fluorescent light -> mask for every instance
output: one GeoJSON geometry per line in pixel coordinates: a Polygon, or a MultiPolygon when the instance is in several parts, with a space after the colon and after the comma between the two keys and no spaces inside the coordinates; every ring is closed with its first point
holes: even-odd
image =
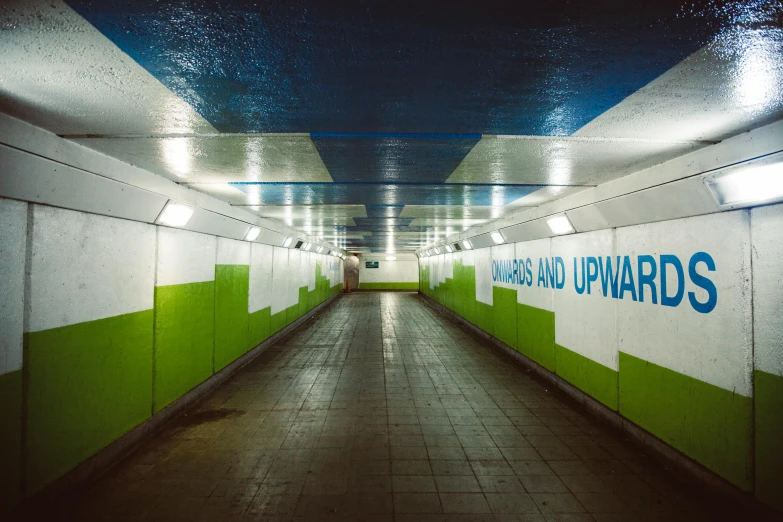
{"type": "Polygon", "coordinates": [[[453,252],[453,248],[449,245],[445,245],[445,248],[448,253],[452,253],[453,252]]]}
{"type": "Polygon", "coordinates": [[[309,251],[312,245],[310,244],[312,243],[305,243],[302,249],[306,251],[309,251]]]}
{"type": "Polygon", "coordinates": [[[293,240],[293,238],[291,237],[287,237],[284,241],[282,246],[286,248],[290,246],[293,240]]]}
{"type": "Polygon", "coordinates": [[[505,240],[502,234],[498,231],[495,231],[491,233],[491,237],[495,244],[501,244],[505,243],[505,240]]]}
{"type": "Polygon", "coordinates": [[[467,239],[466,239],[461,242],[462,247],[466,250],[470,250],[473,248],[471,242],[467,239]]]}
{"type": "Polygon", "coordinates": [[[156,223],[163,225],[174,227],[181,227],[185,226],[191,217],[194,211],[193,207],[169,200],[164,207],[157,219],[156,223]]]}
{"type": "Polygon", "coordinates": [[[260,228],[258,227],[252,226],[248,231],[244,239],[251,242],[256,240],[260,234],[260,228]]]}
{"type": "Polygon", "coordinates": [[[434,247],[434,249],[433,249],[435,253],[436,254],[440,254],[440,251],[438,247],[434,247]]]}
{"type": "Polygon", "coordinates": [[[575,232],[575,230],[569,219],[566,215],[560,215],[547,219],[547,223],[550,229],[554,234],[558,235],[569,234],[575,232]]]}
{"type": "Polygon", "coordinates": [[[389,261],[393,261],[397,259],[395,256],[386,256],[386,260],[389,261]]]}
{"type": "Polygon", "coordinates": [[[715,175],[714,177],[705,178],[706,183],[712,192],[719,205],[723,206],[739,204],[760,203],[783,198],[783,162],[735,170],[728,173],[715,175]]]}
{"type": "Polygon", "coordinates": [[[319,245],[317,248],[316,253],[321,253],[323,249],[323,247],[319,245]]]}

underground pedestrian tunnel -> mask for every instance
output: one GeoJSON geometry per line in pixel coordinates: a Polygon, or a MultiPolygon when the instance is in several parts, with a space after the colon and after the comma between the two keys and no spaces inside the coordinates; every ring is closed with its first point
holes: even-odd
{"type": "Polygon", "coordinates": [[[331,2],[5,0],[0,12],[0,519],[193,520],[554,521],[776,519],[783,514],[783,13],[780,1],[550,2],[331,2]]]}

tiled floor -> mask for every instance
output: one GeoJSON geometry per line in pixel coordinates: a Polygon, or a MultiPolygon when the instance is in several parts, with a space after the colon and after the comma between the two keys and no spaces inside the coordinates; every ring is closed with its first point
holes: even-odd
{"type": "Polygon", "coordinates": [[[97,520],[342,520],[403,521],[426,520],[472,521],[713,520],[725,508],[713,505],[709,509],[691,497],[683,483],[642,458],[638,451],[550,391],[530,374],[427,306],[423,298],[411,293],[363,293],[344,296],[314,320],[259,357],[197,407],[174,423],[70,506],[55,506],[59,519],[97,520]]]}

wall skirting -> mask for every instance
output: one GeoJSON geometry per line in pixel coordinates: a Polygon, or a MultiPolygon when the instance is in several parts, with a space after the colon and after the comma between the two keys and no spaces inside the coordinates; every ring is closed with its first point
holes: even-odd
{"type": "Polygon", "coordinates": [[[650,451],[653,457],[664,464],[678,469],[710,493],[729,498],[747,509],[749,516],[755,515],[760,520],[778,520],[779,514],[759,502],[751,493],[745,492],[640,427],[609,408],[581,390],[495,337],[482,330],[440,303],[423,293],[419,292],[424,301],[438,313],[451,319],[488,342],[497,349],[555,387],[583,407],[591,414],[606,423],[636,444],[650,451]]]}

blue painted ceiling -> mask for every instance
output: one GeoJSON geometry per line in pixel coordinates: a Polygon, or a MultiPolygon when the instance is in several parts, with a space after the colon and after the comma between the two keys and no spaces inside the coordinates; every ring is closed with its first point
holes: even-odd
{"type": "Polygon", "coordinates": [[[68,0],[71,6],[118,46],[223,133],[309,133],[334,183],[259,183],[262,204],[303,205],[364,204],[368,218],[357,218],[350,230],[372,233],[374,240],[356,240],[352,245],[386,248],[387,234],[413,230],[408,219],[398,218],[404,205],[463,205],[486,206],[506,204],[541,187],[525,185],[507,186],[443,183],[484,134],[568,136],[676,64],[711,39],[720,23],[720,9],[703,10],[704,2],[553,1],[549,2],[497,1],[470,2],[378,1],[294,1],[290,2],[126,0],[68,0]]]}

